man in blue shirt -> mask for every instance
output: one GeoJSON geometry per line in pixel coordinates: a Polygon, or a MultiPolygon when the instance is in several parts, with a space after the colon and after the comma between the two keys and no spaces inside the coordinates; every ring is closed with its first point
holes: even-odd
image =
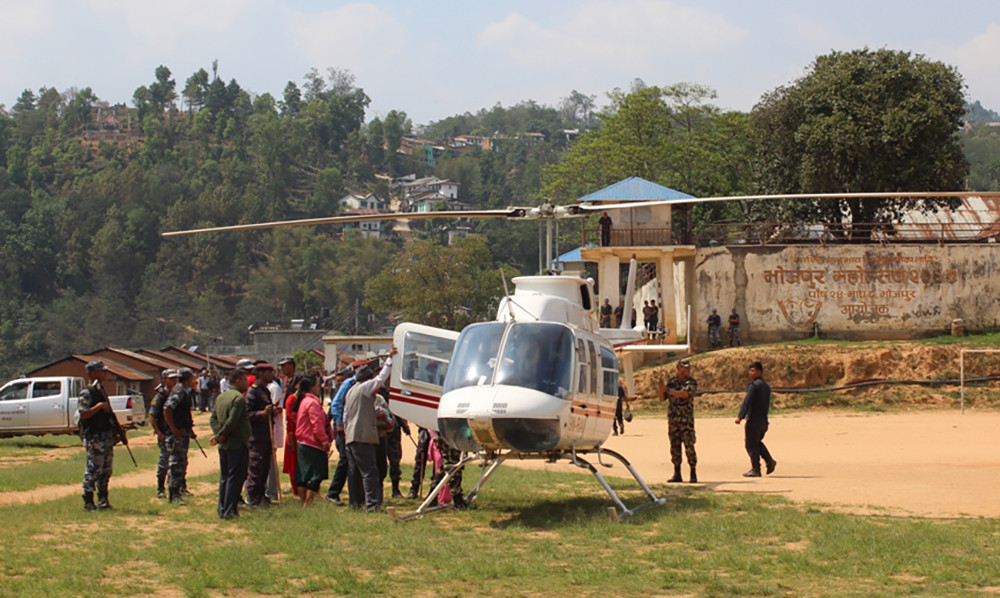
{"type": "Polygon", "coordinates": [[[347,393],[356,382],[353,368],[343,368],[334,375],[334,384],[336,384],[336,392],[330,406],[329,416],[335,431],[334,440],[338,455],[338,460],[327,495],[326,500],[340,506],[344,505],[339,496],[347,480],[348,470],[348,463],[345,445],[345,437],[343,423],[343,413],[347,393]]]}

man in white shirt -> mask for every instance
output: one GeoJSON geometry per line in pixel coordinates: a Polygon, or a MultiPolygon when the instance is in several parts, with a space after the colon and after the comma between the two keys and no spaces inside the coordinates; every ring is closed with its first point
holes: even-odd
{"type": "Polygon", "coordinates": [[[362,367],[355,375],[357,382],[346,394],[343,417],[346,450],[349,464],[348,486],[350,506],[359,509],[363,507],[369,512],[381,512],[382,483],[378,473],[376,461],[376,448],[379,442],[379,438],[375,408],[375,398],[377,390],[388,381],[391,373],[392,357],[398,352],[394,345],[380,372],[375,376],[371,364],[362,367]]]}

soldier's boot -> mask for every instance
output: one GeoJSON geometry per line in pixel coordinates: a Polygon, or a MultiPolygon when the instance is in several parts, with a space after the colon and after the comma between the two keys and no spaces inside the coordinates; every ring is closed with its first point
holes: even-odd
{"type": "Polygon", "coordinates": [[[105,492],[99,492],[98,497],[97,508],[100,510],[109,510],[113,509],[108,499],[108,494],[105,490],[105,492]]]}
{"type": "Polygon", "coordinates": [[[411,488],[409,492],[406,497],[407,498],[413,500],[417,499],[418,498],[418,494],[417,487],[415,486],[411,486],[411,488]]]}
{"type": "Polygon", "coordinates": [[[689,483],[697,483],[698,481],[696,473],[696,467],[691,465],[690,470],[690,476],[689,483]]]}
{"type": "Polygon", "coordinates": [[[403,496],[400,490],[399,485],[399,481],[392,481],[392,498],[402,498],[403,496]]]}
{"type": "Polygon", "coordinates": [[[180,490],[176,488],[169,488],[169,502],[174,504],[185,505],[187,504],[183,499],[181,495],[180,490]]]}
{"type": "Polygon", "coordinates": [[[89,512],[97,510],[97,506],[94,502],[94,493],[91,491],[85,491],[83,495],[84,507],[83,505],[84,510],[89,512]]]}
{"type": "Polygon", "coordinates": [[[766,462],[766,473],[769,475],[773,473],[776,467],[776,460],[772,459],[770,461],[766,462]]]}
{"type": "Polygon", "coordinates": [[[679,464],[674,467],[674,473],[673,477],[668,480],[669,483],[675,483],[682,482],[681,469],[679,464]]]}
{"type": "Polygon", "coordinates": [[[452,501],[454,508],[458,510],[466,510],[470,508],[470,506],[467,502],[462,495],[454,495],[452,501]]]}

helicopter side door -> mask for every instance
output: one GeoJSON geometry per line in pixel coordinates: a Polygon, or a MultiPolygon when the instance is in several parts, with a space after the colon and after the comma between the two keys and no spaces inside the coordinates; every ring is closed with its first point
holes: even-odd
{"type": "Polygon", "coordinates": [[[412,323],[403,323],[396,327],[393,337],[397,351],[390,379],[390,411],[421,427],[436,431],[438,427],[437,412],[446,373],[451,361],[458,332],[412,323]]]}

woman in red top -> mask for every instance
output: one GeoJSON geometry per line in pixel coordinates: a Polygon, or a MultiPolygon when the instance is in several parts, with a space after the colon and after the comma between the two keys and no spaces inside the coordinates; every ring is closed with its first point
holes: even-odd
{"type": "Polygon", "coordinates": [[[321,482],[328,478],[328,461],[333,435],[329,420],[321,405],[318,395],[320,391],[317,377],[305,376],[300,383],[289,408],[296,411],[295,435],[298,447],[295,479],[299,488],[298,492],[305,508],[318,494],[321,482]]]}
{"type": "Polygon", "coordinates": [[[286,397],[284,403],[286,419],[286,441],[284,445],[284,449],[282,471],[289,475],[293,494],[299,495],[299,491],[295,476],[297,456],[297,443],[295,437],[295,426],[297,418],[297,411],[292,411],[292,406],[295,401],[295,393],[302,376],[297,372],[291,379],[286,382],[286,397]]]}

